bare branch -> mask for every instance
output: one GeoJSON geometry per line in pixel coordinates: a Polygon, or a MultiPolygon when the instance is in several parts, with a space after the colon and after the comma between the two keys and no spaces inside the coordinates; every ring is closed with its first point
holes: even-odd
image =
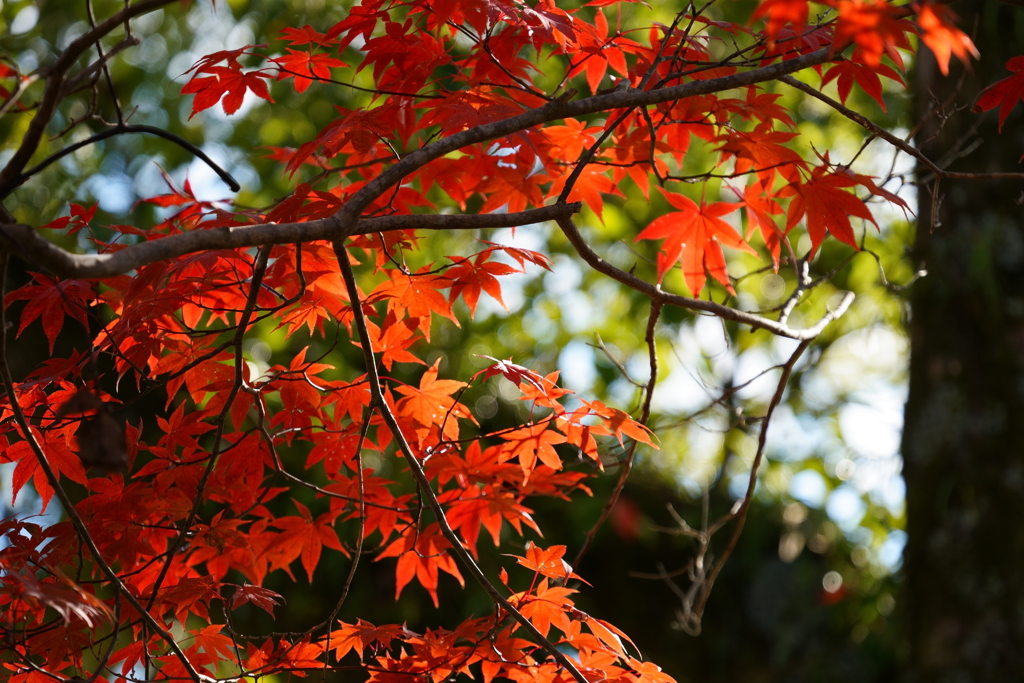
{"type": "Polygon", "coordinates": [[[214,162],[202,149],[185,139],[175,134],[160,128],[148,125],[130,125],[122,123],[115,127],[89,137],[59,150],[17,177],[15,185],[19,186],[27,180],[58,160],[84,147],[118,135],[129,133],[144,133],[154,135],[170,141],[185,149],[204,162],[228,185],[233,192],[238,192],[241,188],[237,180],[224,169],[214,162]]]}
{"type": "Polygon", "coordinates": [[[794,367],[796,363],[811,343],[809,339],[800,343],[784,366],[776,389],[762,422],[759,435],[757,451],[751,469],[746,494],[736,509],[713,526],[716,530],[726,522],[736,518],[737,524],[726,548],[707,573],[700,599],[694,612],[694,616],[698,624],[716,578],[738,543],[753,496],[759,467],[764,455],[768,428],[774,411],[781,401],[794,367]]]}
{"type": "Polygon", "coordinates": [[[922,152],[907,141],[896,136],[876,124],[861,114],[845,106],[839,102],[789,75],[782,75],[779,80],[821,101],[875,135],[916,159],[940,178],[973,179],[1024,179],[1024,172],[965,173],[946,171],[941,166],[930,159],[922,152]]]}
{"type": "MultiPolygon", "coordinates": [[[[28,261],[62,277],[96,279],[119,275],[158,261],[207,250],[240,248],[276,244],[300,243],[315,240],[332,240],[347,236],[404,230],[465,230],[521,226],[553,219],[580,211],[581,203],[568,203],[508,214],[451,215],[402,215],[360,219],[352,231],[345,231],[335,217],[299,223],[276,223],[197,230],[129,246],[114,253],[77,255],[69,253],[42,237],[32,227],[22,224],[0,224],[0,248],[21,256],[28,261]]],[[[1,214],[1,220],[12,220],[1,214]]]]}
{"type": "Polygon", "coordinates": [[[571,219],[567,217],[556,220],[579,255],[594,269],[634,289],[663,304],[711,313],[723,319],[751,326],[752,330],[763,328],[779,336],[800,340],[809,340],[818,336],[826,326],[843,315],[856,297],[851,291],[845,293],[834,311],[829,311],[812,328],[794,329],[785,324],[751,313],[742,311],[711,301],[691,298],[665,292],[661,288],[618,268],[601,258],[587,243],[571,219]]]}
{"type": "MultiPolygon", "coordinates": [[[[620,497],[632,468],[636,452],[640,442],[634,439],[627,454],[614,489],[597,520],[585,536],[584,542],[574,558],[572,565],[577,568],[591,545],[596,534],[611,514],[620,497]]],[[[659,301],[652,299],[645,338],[647,344],[650,376],[645,387],[645,397],[638,422],[646,427],[650,418],[653,393],[657,381],[658,367],[655,336],[657,324],[663,304],[659,301]]]]}
{"type": "Polygon", "coordinates": [[[105,67],[111,58],[126,49],[141,44],[141,39],[137,36],[133,35],[124,39],[107,52],[100,58],[67,80],[64,86],[64,95],[70,94],[83,84],[94,74],[105,67]]]}

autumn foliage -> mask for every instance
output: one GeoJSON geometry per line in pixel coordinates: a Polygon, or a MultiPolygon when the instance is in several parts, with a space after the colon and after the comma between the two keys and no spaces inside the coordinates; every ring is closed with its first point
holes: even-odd
{"type": "MultiPolygon", "coordinates": [[[[33,280],[6,293],[7,349],[30,327],[40,324],[50,347],[73,325],[88,332],[91,346],[27,369],[5,368],[0,409],[0,461],[13,464],[14,495],[31,485],[47,506],[59,499],[67,518],[53,525],[12,517],[0,523],[5,678],[18,683],[85,678],[207,681],[361,667],[370,679],[385,682],[469,677],[482,680],[669,682],[620,629],[573,604],[582,586],[564,546],[547,544],[532,514],[530,499],[580,496],[616,452],[623,478],[637,448],[658,449],[658,439],[647,427],[657,370],[652,338],[663,306],[681,306],[806,341],[817,333],[731,307],[730,253],[758,254],[770,268],[793,262],[798,235],[809,235],[811,257],[830,236],[856,251],[861,245],[855,226],[875,223],[867,201],[906,203],[826,154],[801,155],[794,120],[769,85],[792,74],[821,88],[835,80],[843,103],[856,85],[882,106],[882,79],[902,84],[905,52],[923,40],[947,69],[951,55],[965,60],[976,51],[944,4],[835,0],[816,25],[805,0],[765,0],[745,25],[710,19],[705,9],[681,11],[672,25],[631,25],[625,0],[596,0],[585,5],[474,0],[364,1],[336,25],[289,27],[257,44],[204,56],[187,73],[181,94],[191,97],[192,116],[214,107],[234,115],[249,95],[274,103],[275,88],[310,94],[364,71],[372,73],[373,105],[346,111],[296,149],[270,150],[295,190],[274,205],[257,209],[198,200],[188,182],[146,200],[165,216],[154,225],[106,225],[107,241],[91,233],[96,208],[71,204],[66,217],[28,229],[6,214],[0,248],[25,262],[33,280]],[[553,267],[545,253],[488,241],[487,228],[524,225],[554,219],[585,262],[652,299],[647,330],[652,375],[634,414],[564,389],[557,376],[494,357],[475,376],[457,377],[426,357],[439,319],[462,325],[486,297],[503,306],[502,278],[553,267]],[[414,633],[404,625],[337,619],[356,571],[393,571],[395,597],[417,585],[437,604],[441,581],[480,584],[491,598],[492,612],[414,633]],[[326,552],[345,555],[351,568],[322,623],[301,634],[246,637],[230,615],[247,603],[273,616],[288,608],[263,582],[274,572],[310,582],[326,552]],[[588,210],[595,220],[626,188],[670,208],[634,237],[654,260],[628,273],[602,261],[581,236],[572,215],[588,210]],[[257,375],[242,345],[264,319],[290,335],[302,332],[354,346],[364,369],[347,374],[305,350],[257,375]],[[531,417],[513,428],[487,431],[462,397],[469,389],[497,381],[513,384],[531,417]],[[428,264],[415,255],[433,230],[479,230],[479,249],[428,264]],[[125,425],[115,385],[160,394],[165,411],[125,425]],[[58,257],[35,241],[54,234],[86,234],[96,260],[58,257]],[[510,571],[487,577],[473,561],[486,546],[499,547],[510,571]],[[714,168],[692,172],[685,159],[697,147],[717,160],[714,168]],[[394,462],[399,475],[387,480],[365,464],[369,455],[394,462]],[[396,368],[418,366],[418,382],[393,377],[396,368]],[[439,196],[462,214],[435,210],[439,196]],[[281,451],[304,456],[286,466],[281,451]]],[[[36,108],[7,107],[7,115],[39,117],[0,176],[0,196],[31,180],[29,162],[80,55],[134,16],[169,2],[150,1],[103,19],[43,76],[47,93],[36,108]]],[[[978,109],[1000,108],[1000,121],[1021,96],[1019,72],[981,96],[978,109]]],[[[16,101],[23,75],[0,63],[1,95],[16,101]]],[[[714,567],[703,583],[696,619],[714,580],[714,567]]]]}

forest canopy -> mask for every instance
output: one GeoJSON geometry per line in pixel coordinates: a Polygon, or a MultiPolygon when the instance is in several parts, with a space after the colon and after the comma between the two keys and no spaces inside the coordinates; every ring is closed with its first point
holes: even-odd
{"type": "MultiPolygon", "coordinates": [[[[901,404],[903,291],[926,272],[905,253],[920,201],[938,201],[940,181],[1023,177],[1014,172],[956,173],[918,149],[906,100],[907,67],[924,44],[943,73],[979,54],[944,3],[849,0],[680,3],[442,0],[340,2],[89,0],[69,5],[18,0],[0,4],[5,31],[0,62],[0,256],[2,264],[0,455],[11,497],[0,526],[2,664],[11,680],[230,680],[312,676],[397,681],[445,679],[668,682],[682,666],[644,657],[646,646],[604,613],[616,587],[587,581],[591,553],[618,553],[647,593],[670,601],[674,628],[696,636],[716,602],[714,587],[762,506],[782,512],[775,555],[786,564],[813,552],[817,605],[848,604],[854,640],[883,636],[902,542],[898,463],[865,396],[901,404]],[[629,493],[643,479],[671,482],[669,501],[629,493]],[[857,475],[856,452],[885,455],[857,475]]],[[[1021,97],[1021,57],[973,103],[1003,123],[1021,97]]]]}

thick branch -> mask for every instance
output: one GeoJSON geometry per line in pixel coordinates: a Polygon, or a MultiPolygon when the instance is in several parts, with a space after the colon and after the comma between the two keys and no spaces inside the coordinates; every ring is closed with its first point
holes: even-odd
{"type": "Polygon", "coordinates": [[[67,278],[96,279],[119,275],[158,261],[203,251],[306,242],[314,240],[334,240],[353,235],[414,229],[427,230],[464,230],[521,226],[555,219],[580,211],[581,203],[571,203],[506,214],[452,215],[406,215],[369,218],[358,221],[354,230],[346,231],[338,220],[333,218],[299,223],[279,223],[199,230],[140,243],[109,254],[72,254],[45,239],[32,227],[22,224],[0,224],[0,248],[22,256],[25,260],[58,276],[67,278]]]}
{"type": "MultiPolygon", "coordinates": [[[[122,273],[155,261],[197,251],[305,241],[316,239],[341,239],[354,234],[399,229],[397,222],[418,223],[402,227],[430,229],[468,229],[478,227],[503,227],[556,218],[559,210],[554,207],[546,207],[535,212],[552,211],[554,215],[533,214],[523,223],[500,224],[479,224],[483,217],[435,216],[428,220],[418,216],[397,216],[356,221],[363,210],[390,187],[431,161],[466,146],[498,138],[551,121],[621,108],[655,104],[765,82],[829,60],[828,50],[823,49],[794,59],[720,78],[689,82],[678,86],[647,91],[637,90],[620,91],[569,102],[563,97],[541,107],[507,119],[474,127],[427,145],[403,158],[357,192],[334,217],[309,223],[270,225],[205,230],[134,246],[114,254],[73,256],[51,244],[31,239],[34,234],[27,226],[0,226],[0,247],[14,251],[64,277],[99,278],[122,273]],[[344,230],[343,225],[353,225],[351,233],[344,230]],[[175,239],[174,246],[163,244],[175,239]]],[[[0,175],[0,197],[5,193],[5,179],[21,173],[24,163],[14,168],[16,155],[0,175]]],[[[170,0],[149,0],[134,9],[170,0]]]]}
{"type": "Polygon", "coordinates": [[[665,292],[657,284],[652,284],[605,261],[588,245],[571,219],[567,217],[556,220],[570,242],[582,258],[594,269],[648,296],[654,301],[691,310],[705,311],[724,319],[751,326],[752,330],[763,328],[777,335],[798,340],[808,340],[817,337],[827,325],[844,314],[856,296],[851,292],[845,293],[836,309],[827,313],[819,322],[810,328],[794,329],[785,324],[710,301],[691,298],[665,292]]]}

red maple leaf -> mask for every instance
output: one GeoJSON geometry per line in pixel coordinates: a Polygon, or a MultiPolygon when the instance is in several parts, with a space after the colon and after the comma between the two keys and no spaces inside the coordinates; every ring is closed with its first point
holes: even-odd
{"type": "Polygon", "coordinates": [[[322,514],[314,520],[308,508],[293,499],[293,503],[300,513],[300,517],[290,516],[276,518],[273,522],[274,526],[282,530],[269,550],[271,569],[280,568],[290,573],[289,564],[301,556],[301,562],[311,582],[320,557],[323,546],[340,551],[345,552],[333,528],[334,522],[341,511],[332,511],[322,514]]]}
{"type": "Polygon", "coordinates": [[[800,155],[784,145],[798,136],[798,134],[779,131],[774,131],[772,121],[759,124],[753,131],[727,130],[713,140],[722,144],[716,151],[721,152],[720,165],[735,156],[736,160],[735,173],[755,171],[762,183],[768,185],[778,172],[791,181],[798,176],[797,168],[803,168],[805,164],[800,155]]]}
{"type": "Polygon", "coordinates": [[[679,261],[687,285],[694,296],[698,296],[703,288],[706,280],[705,269],[731,293],[734,293],[726,272],[724,256],[720,244],[754,253],[732,226],[720,218],[740,208],[742,203],[717,202],[709,205],[703,203],[699,206],[686,196],[662,190],[669,203],[680,211],[669,213],[656,219],[636,237],[635,242],[644,239],[665,239],[658,257],[658,276],[660,281],[671,267],[679,261]]]}
{"type": "MultiPolygon", "coordinates": [[[[625,196],[618,186],[606,173],[606,169],[598,165],[587,164],[578,176],[567,198],[568,201],[582,201],[603,221],[603,195],[614,195],[625,196]]],[[[565,168],[563,174],[555,176],[548,192],[548,198],[558,197],[570,176],[572,168],[565,168]]]]}
{"type": "Polygon", "coordinates": [[[844,190],[860,184],[857,180],[831,171],[828,166],[817,166],[813,170],[810,178],[802,183],[793,183],[781,189],[777,196],[782,197],[792,196],[787,218],[787,232],[806,216],[808,233],[812,243],[811,254],[815,252],[826,236],[826,231],[850,246],[859,249],[850,221],[850,216],[855,216],[871,222],[878,226],[865,203],[855,195],[844,190]]]}
{"type": "Polygon", "coordinates": [[[468,549],[476,556],[476,548],[481,526],[487,530],[496,548],[500,546],[500,534],[503,520],[508,520],[521,536],[523,522],[539,533],[540,531],[532,517],[532,511],[517,502],[516,496],[509,492],[500,490],[493,486],[469,486],[464,489],[455,489],[447,491],[440,497],[447,507],[446,516],[452,528],[462,536],[468,549]]]}
{"type": "Polygon", "coordinates": [[[760,228],[760,233],[771,256],[774,270],[778,273],[781,242],[784,236],[773,216],[783,214],[782,209],[771,194],[765,194],[761,183],[755,182],[747,185],[744,191],[743,198],[747,212],[748,224],[746,239],[749,240],[756,228],[760,228]]]}
{"type": "Polygon", "coordinates": [[[484,240],[484,243],[489,245],[494,249],[502,251],[517,262],[521,268],[525,268],[527,262],[540,266],[546,270],[551,271],[550,260],[545,254],[535,251],[491,242],[484,240]]]}
{"type": "Polygon", "coordinates": [[[489,260],[494,250],[489,249],[477,254],[472,261],[465,259],[458,261],[446,271],[446,275],[452,282],[449,298],[452,302],[461,295],[470,309],[470,314],[474,315],[481,292],[485,292],[500,303],[507,310],[501,295],[501,286],[496,277],[521,272],[506,264],[489,260]]]}
{"type": "MultiPolygon", "coordinates": [[[[0,463],[18,463],[11,475],[11,485],[12,501],[17,499],[17,494],[31,479],[42,502],[44,511],[53,497],[53,490],[28,441],[18,441],[0,450],[0,463]]],[[[73,481],[84,484],[88,482],[81,459],[68,449],[68,438],[65,434],[49,429],[40,433],[33,427],[36,439],[42,447],[50,466],[58,475],[63,474],[73,481]]]]}
{"type": "Polygon", "coordinates": [[[307,24],[301,28],[287,27],[282,30],[280,34],[282,40],[286,40],[292,45],[299,45],[314,44],[319,46],[334,44],[338,42],[336,38],[330,38],[325,34],[315,30],[313,27],[307,24]]]}
{"type": "Polygon", "coordinates": [[[985,112],[999,105],[999,132],[1013,107],[1024,98],[1024,55],[1009,59],[1005,67],[1015,74],[989,86],[980,94],[973,107],[974,112],[985,112]]]}
{"type": "Polygon", "coordinates": [[[427,364],[408,350],[411,345],[423,337],[416,334],[423,323],[422,319],[409,317],[395,322],[393,313],[388,315],[384,322],[384,329],[383,334],[372,322],[367,321],[368,332],[374,352],[380,354],[381,362],[389,372],[395,362],[427,364]]]}
{"type": "Polygon", "coordinates": [[[236,609],[242,605],[247,603],[251,603],[264,610],[273,617],[275,607],[283,604],[284,598],[279,594],[269,589],[264,588],[246,583],[242,586],[238,586],[232,595],[229,604],[231,609],[236,609]]]}
{"type": "MultiPolygon", "coordinates": [[[[40,229],[52,229],[57,230],[68,227],[68,234],[75,234],[89,225],[95,215],[98,207],[98,203],[93,204],[88,210],[82,205],[75,203],[71,203],[69,216],[59,218],[44,225],[40,226],[40,229]]],[[[122,226],[128,228],[134,231],[135,229],[128,226],[122,226]]]]}
{"type": "Polygon", "coordinates": [[[446,539],[441,536],[438,525],[434,523],[421,530],[417,530],[414,526],[407,527],[402,536],[388,546],[374,561],[392,557],[398,557],[398,564],[396,570],[396,600],[400,595],[403,589],[414,577],[428,591],[436,608],[438,604],[437,590],[440,570],[453,576],[464,586],[464,581],[453,558],[446,552],[450,545],[446,539]]]}
{"type": "Polygon", "coordinates": [[[222,108],[227,115],[235,113],[241,106],[247,91],[251,91],[259,97],[270,102],[274,102],[264,79],[270,76],[260,71],[244,73],[239,69],[216,66],[200,68],[194,77],[182,88],[182,94],[195,94],[190,120],[198,113],[215,105],[223,99],[222,108]],[[199,73],[212,74],[207,77],[198,77],[199,73]]]}
{"type": "Polygon", "coordinates": [[[483,373],[485,380],[500,374],[520,388],[524,382],[534,387],[539,391],[544,392],[544,378],[526,367],[511,362],[511,358],[504,360],[499,360],[489,356],[478,356],[494,361],[493,365],[489,366],[473,375],[474,380],[483,373]]]}
{"type": "Polygon", "coordinates": [[[862,62],[863,56],[859,50],[855,50],[852,58],[833,64],[822,78],[822,86],[837,79],[838,93],[841,101],[844,105],[855,82],[886,111],[886,107],[882,93],[881,75],[896,81],[905,87],[905,84],[897,72],[890,67],[880,63],[872,67],[862,62]]]}
{"type": "Polygon", "coordinates": [[[980,54],[971,39],[956,26],[957,17],[947,5],[929,0],[925,0],[918,10],[917,21],[922,30],[921,39],[932,51],[942,74],[948,76],[948,66],[951,55],[955,54],[964,64],[969,64],[969,55],[979,59],[980,54]]]}
{"type": "Polygon", "coordinates": [[[911,49],[906,33],[916,33],[914,26],[906,20],[899,18],[900,9],[885,0],[839,0],[836,4],[839,14],[832,45],[829,51],[834,55],[852,43],[857,46],[863,55],[864,63],[872,67],[878,66],[883,54],[887,54],[900,69],[904,71],[904,64],[897,48],[911,49]]]}
{"type": "Polygon", "coordinates": [[[751,18],[752,20],[762,17],[766,17],[766,32],[770,41],[774,41],[784,27],[791,26],[796,35],[802,32],[807,21],[809,10],[808,0],[764,0],[757,8],[751,18]]]}
{"type": "Polygon", "coordinates": [[[17,300],[29,300],[21,314],[17,337],[36,319],[40,317],[49,345],[49,350],[52,355],[55,342],[62,328],[66,314],[88,329],[87,307],[89,302],[97,299],[90,282],[83,280],[58,280],[52,276],[38,273],[31,273],[33,279],[37,284],[28,284],[9,293],[4,300],[4,307],[17,300]]]}
{"type": "Polygon", "coordinates": [[[294,85],[296,92],[303,93],[316,80],[331,80],[331,74],[330,69],[348,66],[344,61],[327,55],[311,52],[295,50],[288,48],[286,55],[271,60],[281,68],[276,80],[282,80],[294,77],[295,81],[294,85]]]}

